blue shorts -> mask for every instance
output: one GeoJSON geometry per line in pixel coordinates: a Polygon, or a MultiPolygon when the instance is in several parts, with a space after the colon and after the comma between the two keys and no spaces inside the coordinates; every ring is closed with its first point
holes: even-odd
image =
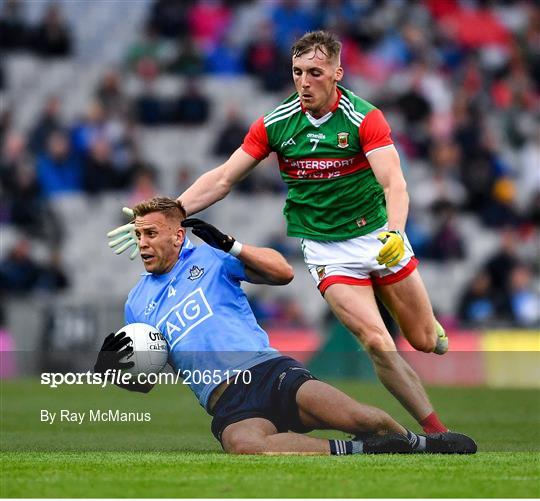
{"type": "Polygon", "coordinates": [[[290,357],[282,356],[267,361],[250,368],[251,380],[249,384],[241,382],[230,384],[223,393],[212,410],[213,419],[211,425],[212,433],[221,443],[221,436],[224,429],[229,425],[246,419],[258,417],[267,419],[273,423],[279,432],[293,431],[300,433],[312,431],[301,423],[296,402],[296,394],[301,385],[306,381],[316,379],[302,364],[290,357]]]}

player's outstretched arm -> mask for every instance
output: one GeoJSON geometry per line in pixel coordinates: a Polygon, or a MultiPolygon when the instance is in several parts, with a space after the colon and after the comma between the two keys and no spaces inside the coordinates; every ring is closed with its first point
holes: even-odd
{"type": "Polygon", "coordinates": [[[273,249],[257,247],[241,243],[237,241],[231,236],[223,233],[212,225],[196,218],[188,218],[182,222],[182,226],[186,228],[191,228],[192,233],[210,245],[223,251],[232,254],[245,264],[246,274],[250,282],[255,283],[262,283],[272,285],[287,285],[294,277],[294,272],[292,267],[286,260],[283,255],[273,249]]]}
{"type": "Polygon", "coordinates": [[[186,211],[187,215],[191,215],[203,210],[226,196],[235,184],[243,179],[260,162],[240,148],[238,148],[225,163],[207,172],[201,176],[183,193],[178,198],[186,211]]]}
{"type": "Polygon", "coordinates": [[[245,264],[246,274],[248,278],[249,282],[273,285],[285,285],[291,282],[294,277],[294,271],[292,267],[281,253],[273,249],[243,244],[242,249],[237,257],[245,264]]]}
{"type": "Polygon", "coordinates": [[[406,183],[400,165],[399,156],[394,146],[374,151],[367,157],[377,180],[384,189],[388,219],[388,230],[379,234],[378,238],[383,244],[377,259],[378,263],[391,267],[398,263],[402,258],[405,252],[404,240],[402,235],[405,227],[408,211],[409,199],[406,187],[406,183]]]}

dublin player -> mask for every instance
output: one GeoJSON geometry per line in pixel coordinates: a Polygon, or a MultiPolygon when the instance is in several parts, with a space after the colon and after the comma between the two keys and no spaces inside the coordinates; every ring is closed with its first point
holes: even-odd
{"type": "MultiPolygon", "coordinates": [[[[188,214],[195,214],[225,197],[235,183],[241,180],[273,150],[277,153],[281,175],[289,188],[284,210],[289,236],[300,238],[306,264],[320,291],[339,320],[357,337],[371,357],[380,380],[421,425],[426,433],[447,431],[434,410],[418,376],[399,354],[378,310],[375,297],[379,297],[390,311],[407,340],[416,350],[444,354],[448,348],[448,338],[435,318],[427,293],[417,268],[417,262],[404,231],[408,210],[408,197],[398,155],[390,135],[390,129],[381,111],[338,84],[343,78],[340,56],[341,44],[331,33],[318,31],[305,34],[292,46],[292,71],[296,92],[273,110],[253,123],[243,143],[226,162],[203,175],[179,197],[188,214]]],[[[119,254],[136,243],[132,238],[132,225],[125,225],[110,232],[111,244],[119,254]]]]}
{"type": "MultiPolygon", "coordinates": [[[[139,253],[146,271],[130,293],[125,305],[125,323],[144,322],[154,326],[162,332],[169,346],[169,362],[176,371],[180,371],[203,407],[213,416],[212,431],[226,452],[248,454],[281,453],[302,453],[343,455],[367,453],[401,453],[424,452],[471,454],[476,452],[476,444],[467,436],[452,432],[418,435],[405,429],[383,410],[357,402],[339,390],[317,379],[297,361],[280,353],[270,346],[267,334],[257,323],[241,286],[242,281],[272,285],[285,285],[293,279],[293,269],[283,256],[275,250],[242,244],[200,219],[186,219],[181,203],[169,198],[158,197],[138,204],[134,209],[134,230],[139,243],[139,253]],[[328,440],[303,435],[313,429],[334,429],[358,435],[354,440],[328,440]],[[206,243],[194,247],[186,237],[186,227],[206,243]]],[[[127,346],[131,339],[121,334],[106,338],[95,365],[95,371],[103,373],[123,366],[121,360],[132,348],[127,346]]],[[[126,390],[148,392],[152,385],[124,386],[126,390]]]]}

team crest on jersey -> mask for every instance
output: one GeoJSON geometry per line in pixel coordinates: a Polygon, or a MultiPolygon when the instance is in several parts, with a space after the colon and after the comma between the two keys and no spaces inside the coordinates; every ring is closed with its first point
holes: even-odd
{"type": "Polygon", "coordinates": [[[338,142],[338,147],[341,148],[346,148],[350,145],[349,144],[348,140],[349,134],[348,132],[340,132],[337,134],[338,142]]]}
{"type": "Polygon", "coordinates": [[[319,280],[322,280],[325,276],[325,266],[318,266],[317,265],[316,270],[319,280]]]}
{"type": "Polygon", "coordinates": [[[366,219],[363,217],[356,220],[356,222],[357,226],[361,228],[362,227],[366,225],[367,223],[366,219]]]}
{"type": "Polygon", "coordinates": [[[199,267],[195,265],[189,270],[190,276],[189,274],[188,279],[193,281],[200,278],[204,273],[204,268],[199,268],[199,267]]]}

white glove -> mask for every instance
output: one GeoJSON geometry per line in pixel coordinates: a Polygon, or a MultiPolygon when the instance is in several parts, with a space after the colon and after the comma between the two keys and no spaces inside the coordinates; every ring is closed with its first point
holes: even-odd
{"type": "MultiPolygon", "coordinates": [[[[133,222],[123,225],[112,230],[107,233],[107,237],[109,238],[109,247],[114,250],[114,253],[118,255],[122,253],[134,245],[134,248],[129,256],[131,260],[135,259],[139,253],[138,240],[135,233],[135,226],[133,222]]],[[[124,206],[121,211],[132,220],[135,217],[132,209],[124,206]]]]}

